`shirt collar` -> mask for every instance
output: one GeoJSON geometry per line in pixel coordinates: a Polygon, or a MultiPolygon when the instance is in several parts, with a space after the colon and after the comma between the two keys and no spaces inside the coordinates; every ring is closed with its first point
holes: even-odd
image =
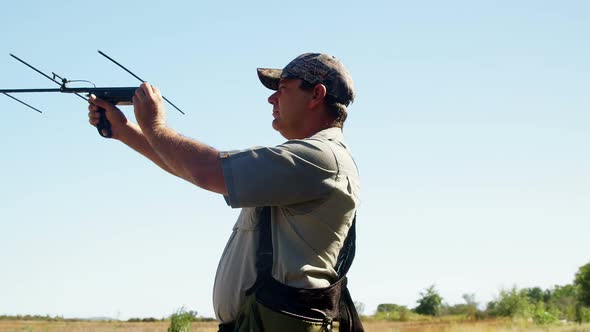
{"type": "Polygon", "coordinates": [[[337,127],[332,127],[321,130],[309,138],[325,138],[323,139],[342,141],[343,139],[343,133],[341,128],[337,127]]]}

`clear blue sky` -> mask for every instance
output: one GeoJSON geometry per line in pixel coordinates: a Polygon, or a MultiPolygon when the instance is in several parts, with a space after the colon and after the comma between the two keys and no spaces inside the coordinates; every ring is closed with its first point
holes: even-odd
{"type": "MultiPolygon", "coordinates": [[[[180,132],[224,151],[280,143],[285,140],[271,128],[271,107],[266,101],[269,92],[256,80],[255,67],[282,67],[301,52],[317,51],[337,55],[356,79],[357,96],[344,132],[361,170],[363,203],[358,214],[358,255],[349,277],[352,294],[371,313],[379,303],[395,303],[414,307],[421,291],[433,283],[448,303],[460,303],[462,293],[473,293],[482,304],[492,299],[502,287],[549,287],[571,283],[577,268],[590,261],[590,61],[590,5],[585,1],[300,1],[296,2],[106,1],[85,4],[73,1],[12,1],[1,10],[0,88],[53,87],[52,83],[9,57],[11,52],[47,72],[53,71],[70,79],[89,79],[99,86],[136,86],[138,82],[95,52],[102,50],[154,84],[186,112],[185,116],[168,107],[169,124],[180,132]]],[[[103,140],[87,122],[85,102],[71,95],[24,95],[20,97],[45,111],[41,115],[1,95],[0,148],[0,314],[58,314],[67,317],[164,317],[183,305],[206,316],[213,316],[211,293],[217,264],[238,212],[226,206],[222,197],[173,178],[116,141],[103,140]]]]}

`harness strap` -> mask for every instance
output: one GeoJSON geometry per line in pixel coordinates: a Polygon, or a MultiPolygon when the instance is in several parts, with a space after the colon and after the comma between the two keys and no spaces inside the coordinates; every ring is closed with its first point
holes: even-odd
{"type": "Polygon", "coordinates": [[[273,248],[272,244],[271,221],[271,209],[269,206],[265,206],[260,213],[259,234],[259,243],[257,251],[256,266],[258,278],[262,277],[264,278],[271,277],[273,262],[273,248]]]}
{"type": "MultiPolygon", "coordinates": [[[[291,294],[287,296],[305,307],[310,306],[311,311],[313,306],[334,303],[328,299],[333,296],[337,304],[337,308],[324,307],[326,313],[339,315],[340,326],[339,331],[363,332],[364,330],[347,286],[346,275],[351,266],[354,259],[356,248],[356,213],[338,257],[335,268],[339,278],[329,287],[322,290],[318,289],[298,289],[281,284],[272,277],[273,255],[272,237],[271,210],[270,206],[264,206],[260,212],[259,231],[259,244],[257,252],[256,267],[258,275],[254,286],[249,289],[246,294],[251,294],[261,287],[272,288],[274,296],[283,293],[291,294]]],[[[280,307],[282,303],[277,303],[264,294],[259,294],[267,303],[280,307]]],[[[304,307],[299,310],[305,311],[304,307]]]]}

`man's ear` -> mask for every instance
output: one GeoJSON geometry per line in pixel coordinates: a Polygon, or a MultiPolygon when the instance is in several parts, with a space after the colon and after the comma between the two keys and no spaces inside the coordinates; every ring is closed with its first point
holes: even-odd
{"type": "Polygon", "coordinates": [[[327,94],[327,90],[325,86],[322,84],[316,84],[313,89],[312,93],[312,97],[310,101],[310,108],[314,108],[323,103],[327,94]]]}

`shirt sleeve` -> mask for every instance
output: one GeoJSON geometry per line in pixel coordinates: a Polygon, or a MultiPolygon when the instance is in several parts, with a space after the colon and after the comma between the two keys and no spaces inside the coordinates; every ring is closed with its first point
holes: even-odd
{"type": "Polygon", "coordinates": [[[276,206],[282,206],[300,203],[324,198],[333,190],[335,177],[338,173],[338,167],[334,154],[326,142],[309,139],[305,140],[291,140],[281,145],[274,147],[259,147],[245,150],[219,153],[228,194],[225,198],[228,204],[233,207],[276,206]]]}

